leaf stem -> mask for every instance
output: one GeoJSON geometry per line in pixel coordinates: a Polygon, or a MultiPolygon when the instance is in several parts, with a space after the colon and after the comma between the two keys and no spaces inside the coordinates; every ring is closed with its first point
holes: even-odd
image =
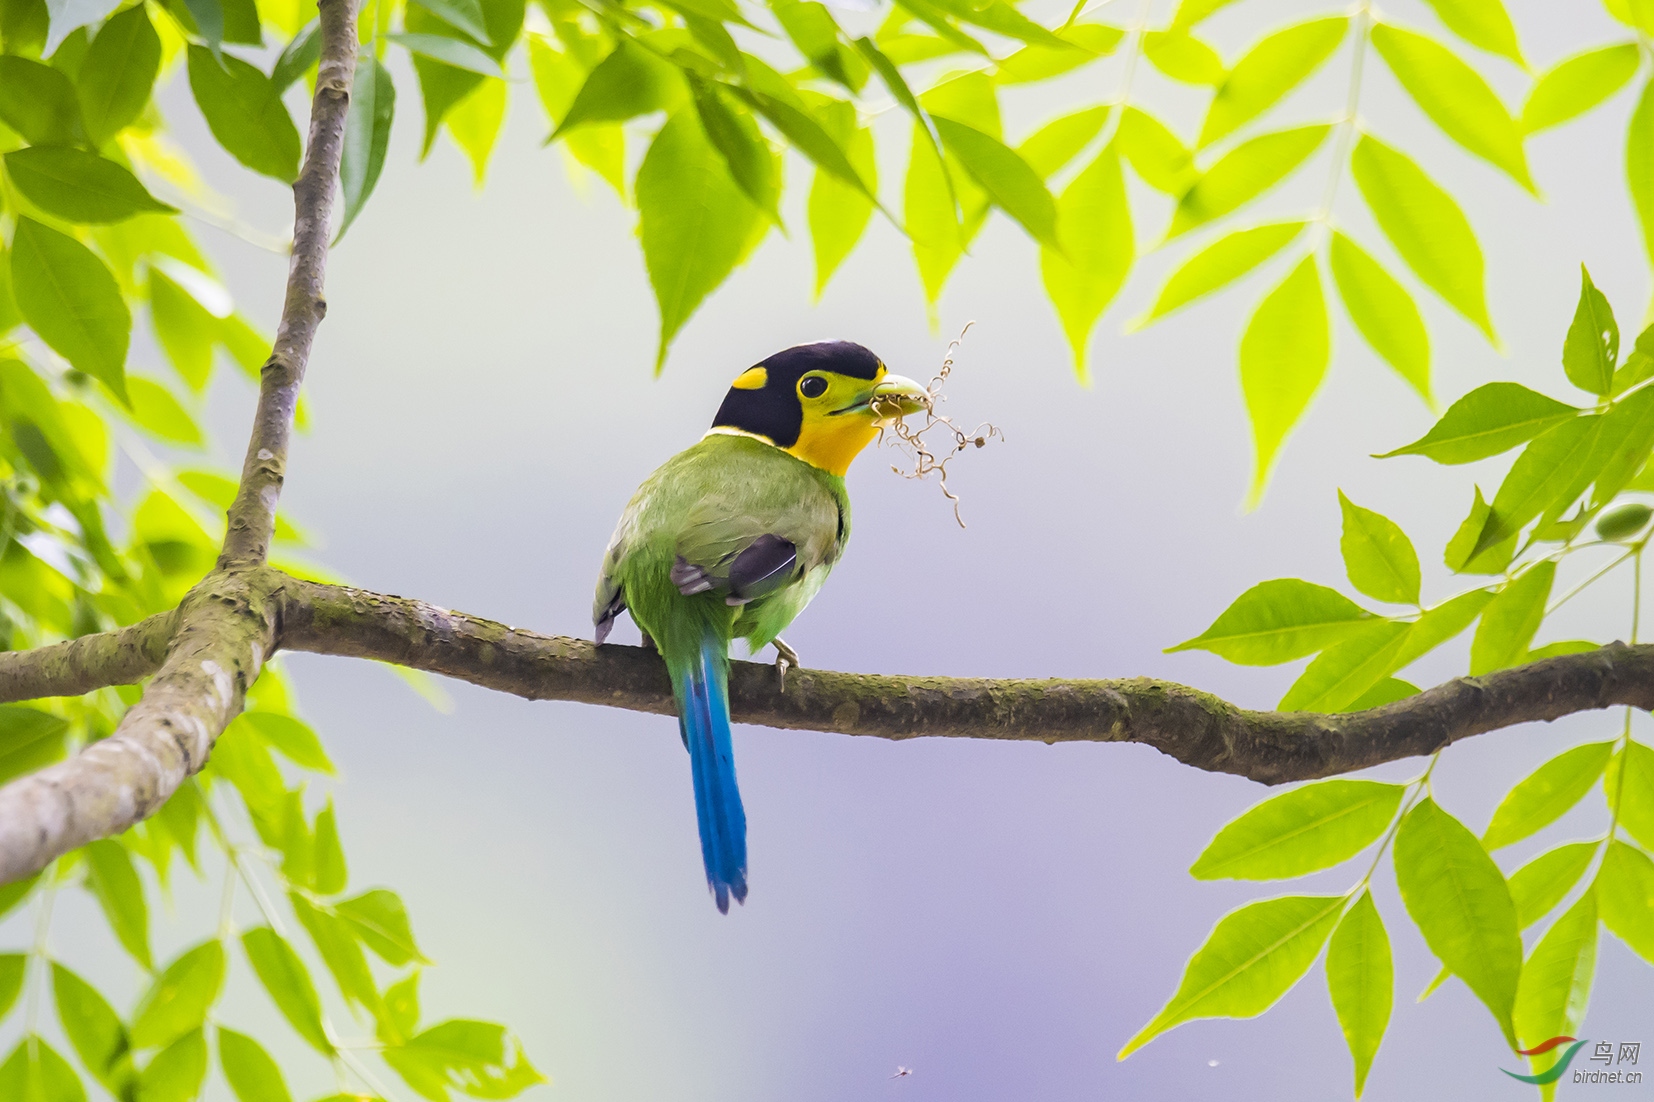
{"type": "Polygon", "coordinates": [[[45,880],[40,897],[34,935],[27,961],[28,979],[24,1015],[24,1033],[31,1038],[37,1033],[42,988],[45,982],[44,973],[49,960],[48,940],[55,899],[58,889],[56,860],[44,869],[41,877],[45,880]]]}
{"type": "Polygon", "coordinates": [[[1312,248],[1318,249],[1330,239],[1332,212],[1348,158],[1353,136],[1358,128],[1359,105],[1364,73],[1364,65],[1372,19],[1370,2],[1363,0],[1354,16],[1356,31],[1344,112],[1339,120],[1331,167],[1320,208],[1313,218],[1319,239],[1312,248]]]}

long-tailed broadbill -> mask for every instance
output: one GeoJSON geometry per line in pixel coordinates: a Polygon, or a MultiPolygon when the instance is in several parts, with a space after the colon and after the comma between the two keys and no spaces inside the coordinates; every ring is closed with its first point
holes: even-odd
{"type": "Polygon", "coordinates": [[[877,356],[857,343],[833,341],[791,347],[744,371],[735,379],[703,439],[667,461],[642,484],[623,513],[606,552],[594,602],[595,639],[602,644],[619,615],[627,610],[667,665],[679,711],[680,734],[689,752],[701,849],[708,884],[721,913],[747,896],[746,822],[733,763],[727,685],[729,643],[740,637],[753,651],[774,644],[782,677],[798,656],[778,637],[816,594],[842,554],[850,531],[850,508],[844,478],[851,461],[877,434],[881,425],[927,407],[928,393],[915,381],[891,374],[877,356]]]}

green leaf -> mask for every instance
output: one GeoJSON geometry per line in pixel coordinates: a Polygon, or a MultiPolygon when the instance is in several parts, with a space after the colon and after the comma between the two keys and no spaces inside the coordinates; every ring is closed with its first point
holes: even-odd
{"type": "Polygon", "coordinates": [[[1598,456],[1605,418],[1598,414],[1567,420],[1544,433],[1527,445],[1510,469],[1495,496],[1488,521],[1475,546],[1476,555],[1519,532],[1530,521],[1553,508],[1564,509],[1591,483],[1606,456],[1592,462],[1598,456]]]}
{"type": "Polygon", "coordinates": [[[314,890],[323,895],[332,895],[343,891],[347,883],[347,865],[338,833],[333,803],[330,798],[325,808],[317,815],[315,826],[315,853],[314,890]]]}
{"type": "Polygon", "coordinates": [[[1454,974],[1460,977],[1489,1009],[1508,1041],[1515,1042],[1511,1020],[1523,955],[1514,906],[1505,879],[1475,836],[1426,796],[1405,816],[1394,843],[1394,865],[1402,900],[1433,953],[1454,974]]]}
{"type": "Polygon", "coordinates": [[[1348,707],[1348,711],[1360,711],[1383,706],[1416,695],[1421,691],[1418,686],[1401,678],[1387,677],[1381,680],[1348,707]]]}
{"type": "Polygon", "coordinates": [[[295,34],[281,53],[271,71],[271,81],[279,92],[283,92],[319,62],[321,41],[320,36],[319,20],[313,19],[295,34]]]}
{"type": "Polygon", "coordinates": [[[301,148],[299,135],[275,85],[263,73],[249,63],[227,54],[216,58],[206,47],[188,47],[188,73],[192,92],[216,141],[245,167],[289,184],[298,176],[301,148]]]}
{"type": "Polygon", "coordinates": [[[1553,560],[1545,560],[1535,565],[1506,586],[1488,603],[1472,641],[1470,659],[1470,674],[1474,676],[1513,666],[1522,662],[1543,618],[1554,580],[1556,564],[1553,560]]]}
{"type": "MultiPolygon", "coordinates": [[[[1522,970],[1515,1004],[1514,1019],[1517,1038],[1529,1048],[1558,1035],[1576,1033],[1581,1026],[1591,989],[1596,960],[1598,917],[1595,896],[1588,891],[1550,928],[1535,947],[1522,970]]],[[[1531,1061],[1536,1072],[1551,1065],[1558,1054],[1548,1054],[1531,1061]]]]}
{"type": "Polygon", "coordinates": [[[180,0],[170,6],[169,11],[178,19],[185,32],[192,32],[203,40],[216,58],[222,56],[220,48],[225,36],[225,5],[223,0],[180,0]]]}
{"type": "Polygon", "coordinates": [[[490,39],[481,5],[477,0],[410,0],[458,30],[463,32],[483,43],[488,43],[490,39]]]}
{"type": "Polygon", "coordinates": [[[1181,198],[1166,236],[1171,237],[1229,213],[1262,194],[1285,178],[1318,149],[1331,129],[1327,124],[1316,124],[1260,135],[1236,146],[1203,173],[1181,198]]]}
{"type": "Polygon", "coordinates": [[[730,177],[719,154],[711,147],[692,112],[680,112],[672,117],[656,136],[638,171],[635,188],[640,215],[639,230],[646,266],[659,306],[661,322],[656,371],[660,370],[672,340],[707,295],[727,278],[755,242],[755,231],[762,232],[761,214],[730,177]]]}
{"type": "Polygon", "coordinates": [[[1122,1059],[1164,1031],[1191,1019],[1215,1017],[1244,1018],[1260,1015],[1285,994],[1312,965],[1337,922],[1345,901],[1342,896],[1290,896],[1252,902],[1223,917],[1189,961],[1179,987],[1163,1009],[1126,1044],[1116,1058],[1122,1059]]]}
{"type": "Polygon", "coordinates": [[[384,1017],[385,1009],[365,956],[350,927],[330,908],[312,905],[296,893],[290,893],[289,899],[300,922],[306,929],[345,998],[378,1018],[384,1017]]]}
{"type": "Polygon", "coordinates": [[[1144,35],[1142,45],[1143,54],[1160,72],[1174,80],[1197,85],[1218,85],[1225,80],[1226,71],[1221,56],[1210,46],[1182,30],[1148,32],[1144,35]]]}
{"type": "Polygon", "coordinates": [[[981,42],[960,30],[948,17],[948,13],[926,0],[903,0],[901,6],[928,26],[941,38],[959,49],[989,56],[989,51],[981,42]]]}
{"type": "Polygon", "coordinates": [[[399,897],[389,889],[374,889],[335,905],[334,911],[348,923],[354,933],[364,944],[388,963],[398,967],[414,962],[429,964],[416,945],[407,913],[399,897]]]}
{"type": "Polygon", "coordinates": [[[208,1060],[207,1045],[203,1032],[199,1029],[186,1035],[158,1053],[139,1074],[137,1092],[138,1102],[190,1102],[198,1096],[205,1076],[208,1060]]]}
{"type": "Polygon", "coordinates": [[[197,393],[201,392],[209,381],[213,365],[213,352],[218,339],[219,321],[188,292],[157,267],[151,267],[147,276],[152,325],[157,340],[181,377],[197,393]]]}
{"type": "Polygon", "coordinates": [[[379,1037],[388,1044],[400,1044],[416,1032],[420,1015],[418,986],[421,973],[416,969],[404,979],[387,988],[384,996],[385,1012],[379,1023],[379,1037]]]}
{"type": "Polygon", "coordinates": [[[1583,52],[1558,63],[1540,77],[1530,92],[1521,116],[1521,128],[1529,134],[1560,124],[1590,111],[1622,88],[1636,73],[1640,65],[1640,53],[1634,41],[1583,52]]]}
{"type": "Polygon", "coordinates": [[[25,954],[12,953],[0,955],[0,1021],[11,1010],[22,990],[28,959],[25,954]]]}
{"type": "Polygon", "coordinates": [[[1451,138],[1463,148],[1502,169],[1530,192],[1536,192],[1526,161],[1521,130],[1495,92],[1479,74],[1447,48],[1425,36],[1381,23],[1372,26],[1369,40],[1419,107],[1451,138]]]}
{"type": "Polygon", "coordinates": [[[667,69],[646,55],[644,51],[623,41],[590,72],[552,136],[553,140],[574,129],[585,125],[620,122],[669,107],[675,98],[676,92],[667,69]]]}
{"type": "Polygon", "coordinates": [[[1200,176],[1193,163],[1193,153],[1159,120],[1133,107],[1125,107],[1122,112],[1114,143],[1141,179],[1156,190],[1181,198],[1200,176]]]}
{"type": "Polygon", "coordinates": [[[28,218],[18,217],[10,254],[13,294],[24,320],[48,346],[68,360],[72,366],[104,383],[115,394],[124,398],[124,367],[132,320],[114,277],[97,256],[77,241],[28,218]]]}
{"type": "Polygon", "coordinates": [[[130,1040],[121,1019],[99,992],[70,970],[55,962],[52,966],[53,998],[64,1033],[82,1063],[94,1078],[119,1098],[127,1097],[136,1080],[136,1070],[132,1062],[130,1040]]]}
{"type": "Polygon", "coordinates": [[[1173,28],[1186,28],[1195,25],[1236,0],[1180,0],[1172,22],[1173,28]]]}
{"type": "MultiPolygon", "coordinates": [[[[1617,403],[1605,417],[1597,454],[1592,457],[1595,466],[1582,474],[1595,478],[1590,502],[1592,510],[1604,506],[1631,483],[1637,472],[1644,468],[1654,447],[1654,395],[1644,388],[1617,403]]],[[[1640,527],[1633,515],[1622,515],[1618,525],[1632,524],[1634,530],[1640,527]]]]}
{"type": "Polygon", "coordinates": [[[1342,300],[1355,326],[1367,342],[1427,403],[1431,402],[1429,336],[1417,306],[1408,291],[1354,241],[1337,231],[1333,231],[1329,251],[1330,266],[1342,300]]]}
{"type": "Polygon", "coordinates": [[[77,74],[78,98],[87,135],[94,146],[100,146],[139,117],[149,99],[161,61],[161,44],[142,3],[113,15],[95,35],[77,74]]]}
{"type": "Polygon", "coordinates": [[[54,67],[11,54],[0,55],[0,120],[33,145],[79,144],[86,138],[75,87],[68,77],[54,67]]]}
{"type": "Polygon", "coordinates": [[[1403,668],[1438,646],[1459,635],[1472,623],[1494,596],[1489,590],[1475,590],[1457,596],[1426,611],[1412,626],[1397,657],[1397,669],[1403,668]]]}
{"type": "Polygon", "coordinates": [[[1035,82],[1071,72],[1113,52],[1125,36],[1121,28],[1095,23],[1075,23],[1057,29],[1055,35],[1071,46],[1061,48],[1031,45],[996,61],[995,83],[1001,86],[1035,82]]]}
{"type": "Polygon", "coordinates": [[[1526,929],[1548,914],[1567,894],[1583,875],[1595,856],[1597,842],[1577,842],[1562,845],[1537,856],[1515,871],[1507,880],[1516,911],[1519,929],[1526,929]]]}
{"type": "Polygon", "coordinates": [[[1654,848],[1654,749],[1632,740],[1625,750],[1615,755],[1608,768],[1605,789],[1616,805],[1619,824],[1646,847],[1654,848]]]}
{"type": "Polygon", "coordinates": [[[1491,514],[1491,509],[1477,486],[1471,511],[1445,547],[1444,562],[1455,573],[1491,575],[1503,574],[1514,556],[1516,537],[1515,533],[1498,544],[1472,555],[1474,550],[1491,514]]]}
{"type": "Polygon", "coordinates": [[[1364,134],[1352,152],[1351,173],[1382,231],[1418,277],[1492,340],[1496,340],[1486,305],[1483,256],[1469,223],[1456,203],[1407,156],[1364,134]]]}
{"type": "Polygon", "coordinates": [[[1070,44],[1041,25],[1025,16],[1003,0],[990,0],[984,3],[979,0],[926,0],[926,4],[933,4],[963,22],[1033,45],[1056,49],[1073,48],[1070,44]]]}
{"type": "Polygon", "coordinates": [[[157,977],[135,1012],[131,1032],[132,1045],[139,1048],[164,1047],[204,1024],[208,1012],[222,989],[226,964],[222,943],[215,939],[205,942],[182,954],[157,977]]]}
{"type": "Polygon", "coordinates": [[[69,725],[61,718],[30,707],[15,705],[0,705],[0,782],[31,772],[64,756],[63,736],[69,725]]]}
{"type": "Polygon", "coordinates": [[[1354,1063],[1355,1097],[1360,1098],[1369,1069],[1387,1028],[1392,1008],[1394,976],[1389,938],[1368,889],[1364,891],[1342,917],[1329,942],[1326,965],[1329,994],[1354,1063]]]}
{"type": "Polygon", "coordinates": [[[1291,878],[1334,866],[1356,855],[1379,837],[1393,818],[1407,786],[1364,780],[1335,779],[1307,784],[1259,803],[1222,828],[1189,870],[1194,878],[1262,880],[1291,878]]]}
{"type": "Polygon", "coordinates": [[[0,1068],[0,1096],[11,1102],[86,1102],[85,1090],[73,1069],[44,1039],[33,1034],[23,1038],[0,1068]]]}
{"type": "Polygon", "coordinates": [[[1253,429],[1256,462],[1250,499],[1254,504],[1259,500],[1282,442],[1308,406],[1325,375],[1330,358],[1330,334],[1325,301],[1314,257],[1306,257],[1257,307],[1241,339],[1239,355],[1242,388],[1253,429]]]}
{"type": "Polygon", "coordinates": [[[1244,593],[1200,635],[1170,648],[1168,652],[1195,649],[1208,650],[1240,665],[1275,665],[1312,654],[1345,637],[1374,617],[1337,591],[1297,579],[1278,579],[1258,584],[1244,593]]]}
{"type": "Polygon", "coordinates": [[[93,842],[84,848],[88,887],[100,904],[120,944],[147,970],[153,968],[148,939],[148,914],[143,888],[125,848],[117,842],[105,839],[93,842]]]}
{"type": "MultiPolygon", "coordinates": [[[[853,250],[865,231],[873,213],[874,202],[870,195],[824,168],[817,167],[808,198],[807,217],[813,243],[816,268],[816,297],[820,297],[832,275],[853,250]]],[[[870,187],[876,189],[877,169],[872,130],[856,125],[855,110],[850,104],[834,103],[822,117],[833,130],[833,140],[844,147],[847,157],[859,178],[872,182],[870,187]]]]}
{"type": "Polygon", "coordinates": [[[1256,268],[1298,237],[1308,222],[1294,220],[1267,224],[1231,232],[1213,241],[1187,260],[1167,279],[1150,311],[1132,325],[1134,330],[1232,282],[1256,268]]]}
{"type": "Polygon", "coordinates": [[[1218,87],[1206,115],[1197,145],[1204,147],[1236,129],[1268,109],[1312,74],[1340,44],[1349,25],[1347,16],[1314,19],[1290,26],[1266,37],[1240,58],[1218,87]]]}
{"type": "Polygon", "coordinates": [[[1343,526],[1340,547],[1350,581],[1357,590],[1380,601],[1417,605],[1420,598],[1420,571],[1418,557],[1411,542],[1399,526],[1384,516],[1356,505],[1339,490],[1343,526]]]}
{"type": "Polygon", "coordinates": [[[1500,0],[1426,0],[1446,26],[1463,40],[1480,48],[1507,58],[1522,67],[1526,68],[1518,43],[1515,29],[1500,0]]]}
{"type": "Polygon", "coordinates": [[[1640,851],[1620,841],[1611,840],[1592,889],[1603,924],[1646,961],[1654,964],[1654,861],[1640,851]]]}
{"type": "Polygon", "coordinates": [[[204,445],[205,438],[181,403],[163,386],[140,376],[131,376],[126,380],[133,421],[141,428],[153,436],[167,442],[184,446],[199,447],[204,445]]]}
{"type": "Polygon", "coordinates": [[[341,239],[370,197],[380,175],[387,152],[394,117],[395,88],[389,71],[372,54],[364,54],[358,64],[353,83],[340,170],[340,184],[345,209],[334,243],[341,239]]]}
{"type": "Polygon", "coordinates": [[[1033,237],[1048,248],[1059,248],[1056,233],[1056,204],[1039,175],[1014,151],[989,134],[936,114],[933,121],[948,151],[954,155],[997,206],[1013,218],[1033,237]]]}
{"type": "Polygon", "coordinates": [[[334,1050],[323,1025],[319,998],[303,962],[287,942],[266,925],[246,931],[242,936],[243,947],[254,970],[278,1009],[304,1040],[325,1056],[331,1056],[334,1050]]]}
{"type": "Polygon", "coordinates": [[[1600,648],[1600,644],[1585,640],[1565,640],[1530,649],[1527,656],[1529,662],[1549,658],[1589,652],[1600,648]]]}
{"type": "Polygon", "coordinates": [[[291,1102],[291,1097],[279,1067],[259,1043],[249,1036],[219,1026],[217,1033],[217,1041],[221,1070],[239,1102],[291,1102]]]}
{"type": "Polygon", "coordinates": [[[436,61],[471,74],[487,77],[501,77],[501,67],[490,55],[468,41],[440,34],[414,32],[386,34],[383,38],[403,46],[413,54],[436,61]]]}
{"type": "Polygon", "coordinates": [[[1562,357],[1564,370],[1571,383],[1590,393],[1601,396],[1609,393],[1619,355],[1619,330],[1606,297],[1594,285],[1583,263],[1581,267],[1582,285],[1575,315],[1566,336],[1562,357]]]}
{"type": "Polygon", "coordinates": [[[942,155],[941,140],[928,113],[920,104],[897,67],[879,49],[872,39],[864,36],[856,39],[853,44],[879,76],[893,97],[914,120],[919,134],[928,142],[934,155],[939,161],[942,155]]]}
{"type": "Polygon", "coordinates": [[[706,81],[691,80],[693,100],[703,131],[722,157],[731,176],[750,200],[763,211],[779,226],[780,173],[777,158],[750,115],[735,110],[706,81]]]}
{"type": "Polygon", "coordinates": [[[1444,464],[1462,464],[1500,454],[1578,416],[1580,410],[1512,382],[1496,382],[1483,385],[1456,401],[1431,430],[1418,440],[1377,457],[1382,458],[1418,454],[1444,464]]]}
{"type": "Polygon", "coordinates": [[[1628,188],[1642,228],[1645,248],[1650,258],[1654,260],[1654,79],[1645,85],[1628,127],[1625,161],[1628,188]]]}
{"type": "Polygon", "coordinates": [[[1402,653],[1414,626],[1392,621],[1374,620],[1347,638],[1330,647],[1314,659],[1277,705],[1277,710],[1335,712],[1349,710],[1375,686],[1403,665],[1402,653]]]}
{"type": "Polygon", "coordinates": [[[333,776],[337,776],[337,769],[328,756],[319,738],[311,727],[294,717],[280,713],[255,710],[244,713],[238,720],[255,731],[264,742],[290,760],[303,768],[333,776]]]}
{"type": "Polygon", "coordinates": [[[1553,822],[1579,802],[1594,785],[1607,766],[1613,751],[1613,742],[1602,742],[1574,747],[1546,762],[1513,788],[1500,803],[1483,838],[1483,844],[1490,852],[1527,837],[1553,822]]]}
{"type": "Polygon", "coordinates": [[[1056,230],[1061,249],[1044,248],[1041,252],[1041,273],[1048,296],[1056,310],[1074,355],[1076,371],[1082,381],[1089,379],[1086,357],[1091,332],[1124,282],[1134,258],[1135,243],[1127,195],[1117,153],[1111,144],[1066,187],[1059,203],[1056,230]]]}
{"type": "Polygon", "coordinates": [[[527,1061],[520,1041],[499,1024],[478,1021],[449,1020],[420,1033],[401,1046],[383,1049],[383,1058],[417,1093],[436,1102],[448,1102],[450,1088],[481,1098],[507,1099],[546,1079],[527,1061]]]}
{"type": "Polygon", "coordinates": [[[1112,109],[1108,104],[1075,111],[1047,123],[1017,146],[1017,152],[1042,179],[1048,179],[1080,154],[1102,130],[1112,109]]]}
{"type": "Polygon", "coordinates": [[[934,320],[934,306],[951,270],[963,254],[966,236],[959,220],[955,194],[968,186],[980,194],[980,190],[965,180],[958,181],[958,190],[953,187],[944,160],[936,153],[922,128],[914,125],[908,167],[904,183],[904,217],[922,284],[934,320]]]}
{"type": "Polygon", "coordinates": [[[504,121],[506,105],[506,84],[500,79],[485,79],[456,103],[447,113],[444,121],[455,142],[472,163],[474,185],[479,188],[483,185],[488,159],[504,121]]]}

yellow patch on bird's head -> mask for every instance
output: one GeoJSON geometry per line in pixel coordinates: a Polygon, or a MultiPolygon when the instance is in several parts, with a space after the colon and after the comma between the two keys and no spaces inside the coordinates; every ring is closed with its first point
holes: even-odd
{"type": "Polygon", "coordinates": [[[825,342],[786,349],[736,377],[713,423],[712,433],[737,434],[757,438],[825,471],[842,477],[856,455],[876,437],[881,419],[916,410],[926,399],[917,384],[889,373],[882,361],[865,347],[849,342],[825,342]]]}

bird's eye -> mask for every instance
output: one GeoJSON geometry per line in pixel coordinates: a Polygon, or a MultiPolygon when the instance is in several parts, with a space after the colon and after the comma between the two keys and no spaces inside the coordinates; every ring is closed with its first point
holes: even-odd
{"type": "Polygon", "coordinates": [[[818,375],[809,375],[801,379],[798,385],[799,392],[805,399],[813,399],[821,397],[828,390],[828,384],[826,379],[818,375]]]}

